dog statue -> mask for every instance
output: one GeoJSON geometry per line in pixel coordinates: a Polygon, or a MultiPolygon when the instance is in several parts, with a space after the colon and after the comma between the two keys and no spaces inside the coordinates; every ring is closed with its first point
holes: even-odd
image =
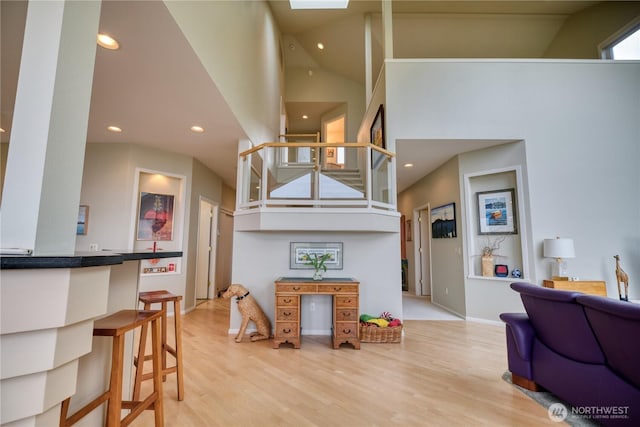
{"type": "Polygon", "coordinates": [[[254,298],[246,288],[239,284],[231,284],[223,294],[223,298],[227,299],[232,297],[236,297],[237,306],[242,318],[241,326],[237,336],[235,338],[235,342],[241,342],[243,338],[248,325],[249,321],[253,321],[257,328],[257,332],[251,334],[250,339],[252,342],[262,340],[269,339],[271,334],[271,326],[270,321],[254,298]]]}

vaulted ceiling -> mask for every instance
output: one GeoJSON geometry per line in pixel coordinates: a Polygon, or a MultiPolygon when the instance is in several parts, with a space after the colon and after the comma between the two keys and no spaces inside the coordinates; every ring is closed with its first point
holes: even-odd
{"type": "MultiPolygon", "coordinates": [[[[100,49],[97,53],[87,142],[129,142],[186,154],[198,159],[221,176],[228,185],[235,188],[236,143],[245,136],[239,124],[161,1],[116,1],[103,1],[100,29],[118,35],[123,47],[117,54],[100,49]],[[120,135],[106,132],[106,125],[117,123],[125,130],[120,135]],[[209,131],[202,134],[189,132],[191,124],[199,124],[209,131]]],[[[587,1],[394,1],[392,5],[394,14],[394,56],[399,58],[488,57],[540,57],[568,16],[599,2],[587,1]]],[[[291,11],[288,1],[272,0],[267,2],[282,33],[286,67],[326,70],[364,85],[364,35],[365,15],[370,14],[372,24],[374,77],[382,64],[381,25],[381,1],[351,1],[348,10],[313,10],[291,11]],[[320,41],[326,48],[321,51],[315,46],[320,41]]],[[[1,108],[2,142],[9,140],[27,2],[3,0],[0,4],[2,19],[1,108]]],[[[338,105],[332,102],[314,105],[287,104],[287,112],[291,118],[300,116],[302,109],[311,107],[315,116],[338,105]]],[[[440,164],[457,153],[441,149],[441,144],[431,144],[428,156],[440,164]]],[[[398,156],[425,156],[425,147],[412,142],[398,156]]],[[[399,170],[399,188],[405,187],[411,180],[402,179],[405,171],[399,170]]],[[[433,164],[420,170],[422,176],[438,164],[433,164]]],[[[290,131],[295,133],[297,124],[290,119],[290,131]]],[[[458,150],[467,150],[463,143],[458,150]]]]}

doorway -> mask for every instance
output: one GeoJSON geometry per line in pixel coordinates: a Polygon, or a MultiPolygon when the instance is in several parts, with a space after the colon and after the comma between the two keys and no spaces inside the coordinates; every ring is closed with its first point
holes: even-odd
{"type": "MultiPolygon", "coordinates": [[[[345,142],[345,122],[346,116],[344,114],[327,121],[323,121],[323,133],[325,141],[323,142],[332,143],[341,143],[345,142]]],[[[343,169],[345,165],[345,149],[341,147],[332,148],[334,147],[325,149],[324,162],[323,169],[343,169]]]]}
{"type": "Polygon", "coordinates": [[[218,225],[218,205],[200,196],[198,227],[195,284],[196,293],[196,301],[212,299],[216,295],[212,286],[215,277],[216,265],[216,241],[218,225]]]}
{"type": "Polygon", "coordinates": [[[430,207],[426,205],[413,212],[418,218],[417,223],[419,228],[418,233],[418,243],[416,246],[416,295],[423,296],[431,296],[431,260],[430,207]]]}

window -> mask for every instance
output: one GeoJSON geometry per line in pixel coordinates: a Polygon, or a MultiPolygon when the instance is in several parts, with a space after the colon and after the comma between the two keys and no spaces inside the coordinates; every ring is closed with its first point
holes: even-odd
{"type": "Polygon", "coordinates": [[[637,18],[629,24],[600,44],[602,59],[624,60],[640,60],[640,18],[637,18]]]}

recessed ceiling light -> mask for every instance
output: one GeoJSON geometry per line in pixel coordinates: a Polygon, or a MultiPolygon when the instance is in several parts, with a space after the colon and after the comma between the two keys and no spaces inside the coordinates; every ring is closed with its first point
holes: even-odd
{"type": "Polygon", "coordinates": [[[4,133],[6,131],[2,128],[0,128],[0,133],[4,133]]]}
{"type": "Polygon", "coordinates": [[[116,126],[108,126],[107,129],[108,130],[112,132],[118,133],[122,132],[122,129],[120,127],[116,126]]]}
{"type": "Polygon", "coordinates": [[[191,126],[190,130],[197,133],[202,133],[204,132],[204,128],[200,127],[202,126],[193,125],[195,126],[191,126]]]}
{"type": "Polygon", "coordinates": [[[410,168],[414,166],[414,164],[412,163],[405,163],[403,166],[406,168],[410,168]]]}
{"type": "Polygon", "coordinates": [[[97,41],[98,45],[106,49],[112,50],[116,50],[119,48],[119,44],[117,40],[108,35],[103,33],[99,33],[97,36],[97,41]]]}
{"type": "Polygon", "coordinates": [[[324,47],[323,43],[319,42],[318,44],[317,42],[317,46],[319,50],[323,50],[324,48],[324,47]]]}
{"type": "Polygon", "coordinates": [[[308,119],[308,114],[307,116],[306,114],[302,116],[302,119],[306,119],[304,120],[308,119]]]}

